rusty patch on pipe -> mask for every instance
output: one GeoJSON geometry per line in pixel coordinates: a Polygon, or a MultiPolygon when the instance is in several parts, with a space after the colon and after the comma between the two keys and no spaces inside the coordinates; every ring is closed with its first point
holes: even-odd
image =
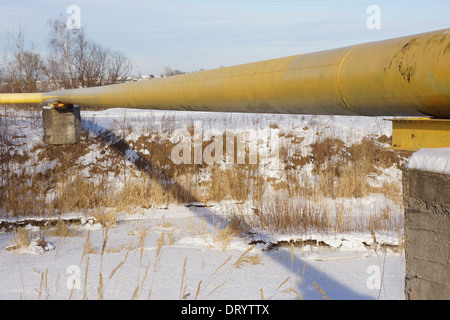
{"type": "Polygon", "coordinates": [[[402,49],[397,52],[392,58],[388,67],[384,69],[385,75],[392,67],[396,65],[400,74],[401,74],[402,78],[410,83],[412,78],[415,73],[415,64],[409,64],[404,61],[407,54],[412,45],[416,42],[417,38],[413,36],[402,48],[402,49]]]}

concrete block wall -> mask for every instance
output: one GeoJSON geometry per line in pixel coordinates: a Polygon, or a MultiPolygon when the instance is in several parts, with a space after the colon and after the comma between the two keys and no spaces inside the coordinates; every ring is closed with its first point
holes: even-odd
{"type": "Polygon", "coordinates": [[[405,215],[405,253],[406,265],[405,288],[405,298],[411,300],[450,299],[450,174],[406,168],[403,173],[403,184],[405,215]]]}
{"type": "Polygon", "coordinates": [[[81,131],[81,120],[79,107],[75,106],[69,106],[71,107],[59,108],[44,107],[42,112],[44,132],[44,142],[53,145],[60,145],[75,144],[79,142],[81,131]]]}

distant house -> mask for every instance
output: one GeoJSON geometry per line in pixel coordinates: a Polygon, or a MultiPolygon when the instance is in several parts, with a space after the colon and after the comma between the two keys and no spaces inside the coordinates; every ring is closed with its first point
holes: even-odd
{"type": "Polygon", "coordinates": [[[138,81],[137,77],[135,76],[128,76],[125,81],[126,82],[133,82],[138,81]]]}
{"type": "Polygon", "coordinates": [[[142,76],[142,80],[147,80],[155,78],[155,76],[151,74],[149,75],[144,75],[142,76]]]}

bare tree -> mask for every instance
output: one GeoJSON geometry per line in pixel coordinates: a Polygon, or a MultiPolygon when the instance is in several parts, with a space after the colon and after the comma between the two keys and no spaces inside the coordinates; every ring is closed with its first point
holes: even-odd
{"type": "Polygon", "coordinates": [[[4,67],[2,63],[0,63],[0,93],[4,92],[4,86],[5,82],[4,75],[4,67]]]}
{"type": "Polygon", "coordinates": [[[118,79],[126,79],[130,74],[132,70],[132,64],[130,60],[123,54],[119,52],[111,52],[109,56],[108,71],[108,75],[107,84],[113,84],[121,80],[118,79]]]}
{"type": "Polygon", "coordinates": [[[25,50],[24,37],[24,32],[22,28],[18,28],[20,29],[14,34],[12,33],[8,33],[8,41],[4,51],[3,59],[4,63],[4,71],[6,83],[9,88],[10,92],[22,92],[23,80],[22,74],[23,64],[23,54],[25,50]]]}
{"type": "Polygon", "coordinates": [[[83,87],[87,87],[96,86],[98,82],[99,74],[99,66],[102,62],[100,61],[102,56],[100,47],[92,41],[87,39],[84,32],[80,32],[76,40],[76,43],[73,54],[73,59],[72,61],[74,69],[74,76],[78,82],[78,86],[83,87]]]}
{"type": "Polygon", "coordinates": [[[128,76],[131,71],[131,62],[126,56],[118,52],[113,52],[94,41],[87,38],[84,29],[68,29],[64,21],[61,16],[60,18],[49,22],[50,30],[50,38],[49,45],[51,54],[48,60],[49,77],[61,86],[66,88],[99,86],[100,85],[115,83],[118,78],[128,76]]]}
{"type": "Polygon", "coordinates": [[[91,69],[92,69],[91,84],[90,86],[98,86],[103,85],[106,80],[108,73],[108,60],[109,50],[104,48],[100,45],[92,41],[91,47],[93,54],[93,59],[91,69]]]}
{"type": "Polygon", "coordinates": [[[41,81],[44,69],[45,69],[44,62],[41,58],[40,54],[29,51],[25,51],[23,56],[23,60],[24,66],[23,64],[24,87],[21,89],[27,92],[35,92],[39,91],[38,82],[41,81]]]}
{"type": "Polygon", "coordinates": [[[131,61],[122,53],[109,50],[93,40],[88,39],[83,29],[68,29],[65,21],[61,15],[59,19],[51,20],[47,23],[50,27],[49,38],[49,53],[45,61],[32,45],[26,47],[24,33],[21,28],[16,32],[8,34],[8,42],[4,49],[3,55],[0,59],[0,90],[7,92],[34,92],[42,90],[54,90],[63,88],[89,87],[115,83],[120,77],[125,78],[130,74],[132,67],[131,61]],[[46,83],[42,87],[40,83],[46,83]]]}
{"type": "Polygon", "coordinates": [[[164,70],[164,74],[161,76],[171,76],[180,74],[184,74],[185,72],[178,70],[179,69],[172,70],[172,68],[168,66],[167,66],[162,70],[164,70]]]}
{"type": "Polygon", "coordinates": [[[66,21],[61,14],[59,19],[49,20],[48,24],[50,28],[49,41],[50,50],[49,63],[53,69],[52,72],[52,76],[55,76],[54,80],[60,82],[60,85],[70,88],[76,87],[73,80],[73,59],[76,42],[81,33],[81,29],[67,29],[66,21]]]}
{"type": "Polygon", "coordinates": [[[24,32],[21,27],[17,32],[8,34],[8,42],[5,48],[3,58],[4,66],[2,71],[4,79],[8,87],[10,92],[34,92],[38,91],[38,82],[42,77],[44,73],[44,63],[39,53],[34,52],[34,48],[32,44],[30,50],[25,47],[24,32]]]}
{"type": "Polygon", "coordinates": [[[108,72],[108,50],[102,47],[97,43],[89,40],[84,42],[80,42],[80,46],[75,53],[75,61],[77,61],[77,69],[79,72],[77,75],[82,87],[89,87],[103,85],[106,80],[108,72]]]}

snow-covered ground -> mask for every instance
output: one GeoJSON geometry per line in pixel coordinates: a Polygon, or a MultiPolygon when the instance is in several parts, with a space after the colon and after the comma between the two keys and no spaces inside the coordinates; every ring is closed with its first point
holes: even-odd
{"type": "MultiPolygon", "coordinates": [[[[383,251],[365,247],[361,242],[372,240],[365,235],[347,235],[318,238],[331,246],[307,245],[300,247],[279,247],[269,250],[267,244],[250,245],[252,239],[235,237],[224,247],[223,241],[217,241],[215,225],[221,218],[211,208],[182,206],[168,209],[150,209],[143,215],[122,214],[117,226],[108,230],[105,251],[102,257],[101,252],[105,237],[105,229],[97,225],[88,224],[72,228],[78,235],[70,237],[48,237],[47,252],[32,242],[28,248],[18,251],[4,250],[10,243],[12,233],[1,233],[0,299],[100,299],[99,287],[103,287],[103,299],[130,299],[134,296],[139,299],[247,299],[325,299],[318,286],[329,299],[403,299],[404,261],[402,254],[389,250],[383,251]],[[88,230],[93,252],[82,257],[88,230]],[[139,236],[143,229],[148,232],[141,244],[139,236]],[[164,244],[158,250],[158,244],[164,233],[164,244]]],[[[30,232],[34,231],[37,238],[38,228],[29,227],[30,232]]]]}
{"type": "MultiPolygon", "coordinates": [[[[32,241],[27,247],[10,251],[14,232],[0,231],[0,299],[133,299],[325,299],[404,299],[404,259],[400,234],[363,232],[337,233],[278,234],[262,229],[252,234],[235,235],[229,239],[219,237],[229,218],[230,207],[238,204],[225,202],[206,205],[199,204],[171,205],[166,208],[146,208],[137,213],[121,212],[115,224],[108,229],[87,218],[86,213],[74,211],[63,218],[80,218],[81,224],[71,225],[72,236],[63,237],[47,235],[45,246],[32,241]]],[[[98,112],[82,112],[83,128],[93,135],[99,135],[113,128],[116,136],[125,135],[130,146],[142,136],[153,130],[173,126],[171,139],[193,121],[202,121],[203,130],[218,134],[227,129],[244,130],[258,126],[261,133],[269,127],[285,135],[294,134],[302,137],[301,151],[307,153],[309,145],[320,135],[338,137],[350,145],[368,135],[391,136],[390,122],[380,118],[267,115],[252,115],[169,112],[159,112],[143,110],[112,109],[98,112]]],[[[19,169],[33,167],[34,171],[51,169],[54,163],[39,163],[38,156],[29,153],[37,145],[42,144],[42,134],[37,125],[30,125],[29,113],[9,113],[8,118],[15,118],[8,132],[16,154],[28,154],[30,158],[19,169]]],[[[342,199],[341,205],[346,211],[369,215],[391,204],[389,199],[378,193],[357,199],[342,199]]],[[[278,158],[270,158],[264,165],[264,173],[267,177],[280,178],[278,158]]],[[[389,179],[401,179],[401,171],[390,167],[373,179],[373,185],[389,179]]],[[[95,162],[101,151],[94,148],[80,160],[85,164],[95,162]]],[[[138,152],[146,155],[147,150],[135,150],[130,148],[124,152],[131,168],[138,152]]],[[[26,228],[32,240],[39,237],[40,227],[29,224],[26,228]]],[[[7,217],[4,211],[1,221],[15,221],[19,218],[7,217]]],[[[334,202],[326,205],[333,209],[334,202]]]]}

